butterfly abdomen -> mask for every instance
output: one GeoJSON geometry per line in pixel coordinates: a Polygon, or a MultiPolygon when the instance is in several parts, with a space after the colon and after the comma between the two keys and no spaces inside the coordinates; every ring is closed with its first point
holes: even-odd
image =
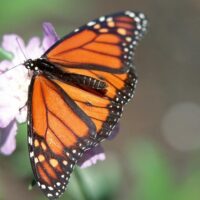
{"type": "Polygon", "coordinates": [[[106,88],[107,86],[105,82],[91,77],[83,75],[77,74],[69,74],[70,77],[72,82],[76,82],[75,83],[89,88],[98,90],[102,90],[106,88]]]}

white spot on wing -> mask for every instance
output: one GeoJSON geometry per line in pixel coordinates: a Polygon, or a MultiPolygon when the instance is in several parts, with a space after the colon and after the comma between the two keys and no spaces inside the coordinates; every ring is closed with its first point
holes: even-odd
{"type": "Polygon", "coordinates": [[[49,193],[48,192],[47,197],[53,197],[53,195],[49,193]]]}
{"type": "Polygon", "coordinates": [[[42,185],[41,186],[42,189],[46,189],[46,187],[44,184],[42,185]]]}
{"type": "Polygon", "coordinates": [[[88,26],[92,26],[96,24],[94,21],[92,21],[87,24],[88,26]]]}
{"type": "Polygon", "coordinates": [[[105,21],[105,16],[103,16],[99,18],[99,22],[100,20],[101,22],[105,21]]]}
{"type": "Polygon", "coordinates": [[[78,32],[79,30],[80,29],[75,29],[74,32],[78,32]]]}
{"type": "Polygon", "coordinates": [[[59,182],[57,182],[56,185],[59,186],[62,184],[59,182]]]}
{"type": "Polygon", "coordinates": [[[48,189],[51,191],[55,190],[52,188],[54,187],[49,186],[48,189]]]}
{"type": "Polygon", "coordinates": [[[30,152],[30,157],[32,158],[34,156],[34,152],[30,152]]]}

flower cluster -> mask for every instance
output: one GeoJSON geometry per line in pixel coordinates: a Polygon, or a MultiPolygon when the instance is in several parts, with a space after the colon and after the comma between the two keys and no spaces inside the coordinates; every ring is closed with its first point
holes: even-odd
{"type": "Polygon", "coordinates": [[[12,67],[19,64],[19,63],[23,63],[25,59],[23,53],[24,51],[28,58],[34,59],[40,57],[45,50],[46,50],[56,42],[58,38],[51,24],[45,22],[44,26],[44,37],[42,41],[38,37],[34,37],[30,39],[26,46],[24,42],[20,36],[14,34],[4,35],[1,47],[6,51],[12,53],[12,60],[3,60],[0,64],[0,151],[2,154],[9,155],[15,150],[16,144],[15,138],[17,131],[17,123],[22,123],[26,121],[27,111],[27,107],[25,106],[27,101],[28,86],[30,82],[30,77],[26,68],[22,65],[15,68],[9,71],[8,70],[12,67]],[[1,75],[4,71],[8,71],[7,72],[1,75]]]}

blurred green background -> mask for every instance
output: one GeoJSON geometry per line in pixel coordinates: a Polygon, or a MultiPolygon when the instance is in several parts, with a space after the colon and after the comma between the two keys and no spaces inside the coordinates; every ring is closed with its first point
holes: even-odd
{"type": "MultiPolygon", "coordinates": [[[[26,41],[31,37],[37,35],[42,37],[42,23],[46,21],[52,22],[60,36],[65,34],[94,18],[117,11],[129,9],[143,12],[148,16],[150,23],[148,32],[136,51],[135,63],[139,77],[139,82],[134,100],[126,106],[121,123],[121,132],[115,140],[104,142],[107,160],[85,170],[76,169],[72,177],[67,191],[61,200],[181,200],[200,200],[200,194],[200,94],[199,90],[200,80],[200,39],[200,2],[196,0],[169,1],[157,0],[125,0],[121,1],[111,0],[50,0],[46,1],[36,0],[32,1],[22,0],[9,1],[0,0],[0,38],[7,33],[16,33],[22,36],[26,41]]],[[[27,149],[25,125],[21,125],[17,139],[17,149],[13,155],[9,157],[0,156],[0,200],[41,200],[45,199],[37,187],[29,191],[28,187],[33,177],[30,166],[27,149]]]]}

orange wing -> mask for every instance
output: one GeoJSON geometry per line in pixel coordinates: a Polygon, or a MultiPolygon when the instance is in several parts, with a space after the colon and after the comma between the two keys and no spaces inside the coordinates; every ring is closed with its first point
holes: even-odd
{"type": "MultiPolygon", "coordinates": [[[[69,69],[69,72],[75,74],[78,72],[84,76],[94,78],[93,80],[89,79],[94,82],[97,80],[103,80],[103,82],[107,84],[104,92],[102,95],[101,90],[97,91],[87,90],[88,88],[83,87],[79,87],[76,85],[71,84],[67,84],[61,80],[53,80],[56,84],[60,86],[70,97],[76,104],[92,121],[95,124],[97,133],[97,138],[95,139],[96,143],[97,143],[108,137],[120,118],[123,110],[123,105],[127,103],[133,96],[135,88],[137,82],[137,78],[133,68],[131,68],[128,73],[118,74],[111,74],[111,73],[92,70],[87,70],[69,69]]],[[[90,83],[91,85],[94,83],[90,83]]]]}
{"type": "Polygon", "coordinates": [[[76,68],[97,70],[120,73],[121,72],[126,72],[132,64],[131,63],[134,48],[146,29],[146,20],[144,14],[140,13],[136,13],[129,11],[124,12],[111,15],[105,16],[91,22],[70,34],[60,40],[47,51],[43,56],[48,59],[51,63],[62,65],[62,68],[76,68]]]}
{"type": "Polygon", "coordinates": [[[50,80],[41,75],[33,77],[29,90],[29,115],[28,119],[29,135],[29,150],[33,171],[38,184],[42,190],[49,199],[54,199],[59,197],[64,191],[73,168],[78,159],[89,146],[91,146],[96,135],[96,128],[91,120],[71,99],[61,88],[50,80]]]}

